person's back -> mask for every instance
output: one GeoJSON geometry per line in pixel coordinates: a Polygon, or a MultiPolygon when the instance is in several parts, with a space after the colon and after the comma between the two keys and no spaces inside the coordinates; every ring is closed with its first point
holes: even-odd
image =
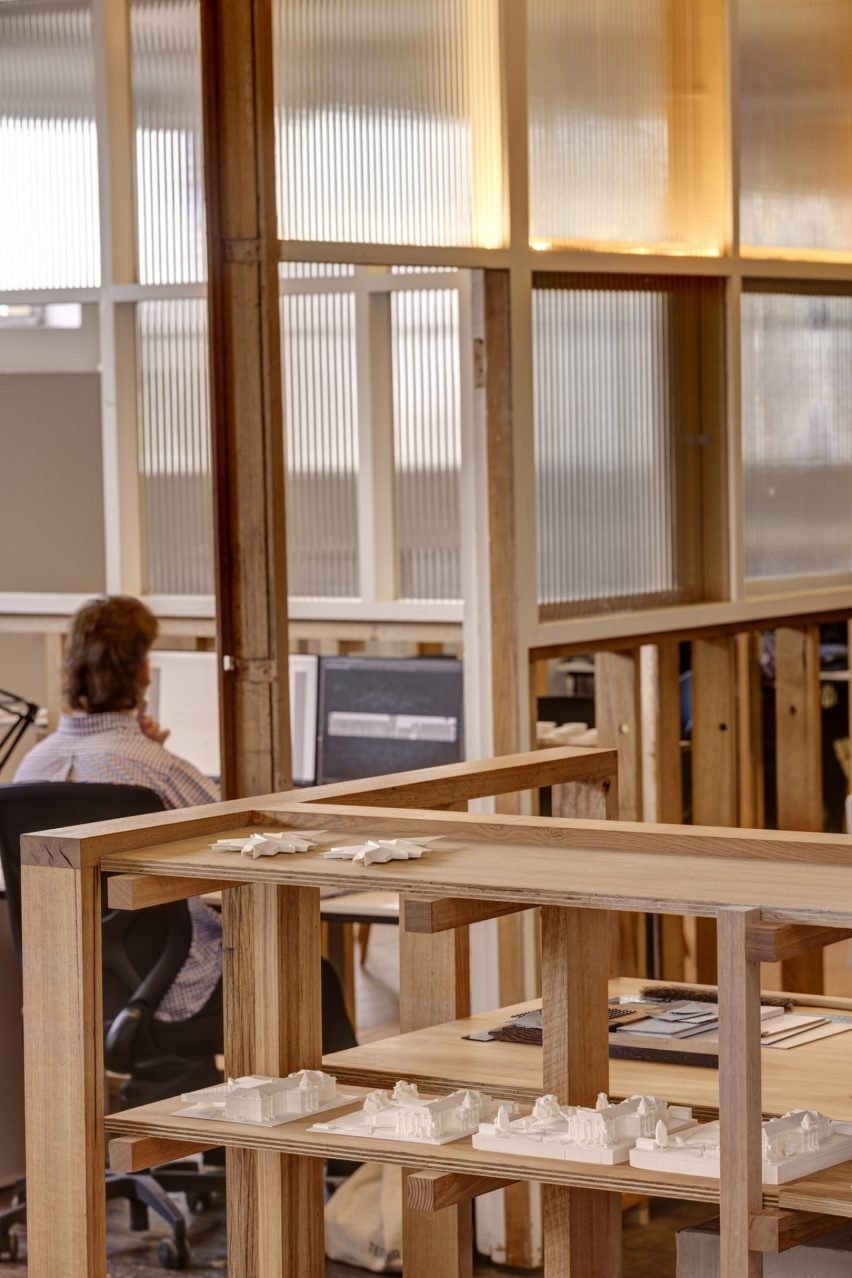
{"type": "MultiPolygon", "coordinates": [[[[14,777],[15,783],[73,781],[144,786],[159,794],[167,808],[191,807],[219,800],[219,789],[193,765],[168,751],[163,743],[167,735],[144,715],[145,697],[150,680],[148,655],[158,631],[156,619],[139,600],[117,596],[94,600],[84,605],[72,620],[63,670],[66,710],[57,730],[26,755],[14,777]]],[[[218,915],[197,898],[188,902],[192,920],[192,942],[187,960],[154,1016],[166,1021],[190,1020],[221,997],[221,924],[218,915]]]]}

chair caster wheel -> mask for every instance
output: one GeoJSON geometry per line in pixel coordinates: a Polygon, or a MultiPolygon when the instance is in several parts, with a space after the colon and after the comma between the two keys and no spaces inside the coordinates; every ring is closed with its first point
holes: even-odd
{"type": "Polygon", "coordinates": [[[170,1237],[161,1240],[158,1246],[158,1258],[161,1268],[173,1270],[184,1269],[190,1262],[190,1248],[184,1240],[178,1241],[170,1237]]]}

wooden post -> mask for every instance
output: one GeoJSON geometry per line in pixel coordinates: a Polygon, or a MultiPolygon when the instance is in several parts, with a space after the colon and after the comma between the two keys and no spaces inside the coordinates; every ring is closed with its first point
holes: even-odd
{"type": "MultiPolygon", "coordinates": [[[[595,704],[598,744],[618,749],[618,806],[620,820],[643,820],[641,683],[638,650],[627,653],[597,653],[595,659],[595,704]]],[[[647,976],[647,952],[645,932],[645,916],[633,913],[621,913],[616,916],[620,955],[617,974],[627,976],[647,976]]]]}
{"type": "MultiPolygon", "coordinates": [[[[546,907],[542,911],[543,1061],[543,1091],[555,1094],[563,1104],[594,1106],[597,1094],[608,1091],[609,1072],[607,1010],[609,947],[609,918],[607,912],[546,907]]],[[[618,1278],[621,1273],[621,1203],[619,1194],[544,1185],[542,1191],[545,1274],[557,1278],[618,1278]]]]}
{"type": "Polygon", "coordinates": [[[24,865],[22,871],[24,971],[27,1186],[27,1247],[29,1272],[42,1278],[106,1278],[104,1101],[103,1084],[100,874],[97,868],[71,869],[24,865]]]}
{"type": "Polygon", "coordinates": [[[762,684],[760,665],[760,636],[756,633],[744,633],[736,636],[738,695],[739,712],[738,716],[739,826],[749,828],[763,828],[765,824],[762,684]]]}
{"type": "MultiPolygon", "coordinates": [[[[307,888],[277,888],[267,883],[230,889],[223,899],[224,957],[225,1068],[229,1076],[258,1073],[281,1077],[296,1069],[321,1067],[321,1017],[319,889],[307,888]]],[[[227,1150],[227,1225],[229,1278],[323,1278],[325,1271],[323,1219],[323,1168],[318,1159],[244,1149],[227,1150]]]]}
{"type": "Polygon", "coordinates": [[[747,957],[746,946],[748,925],[760,922],[760,910],[734,907],[720,912],[718,920],[719,944],[718,976],[719,998],[719,1088],[721,1156],[720,1203],[721,1230],[720,1253],[720,1278],[763,1278],[762,1254],[750,1250],[751,1219],[762,1209],[760,1014],[760,964],[747,957]]]}
{"type": "Polygon", "coordinates": [[[208,242],[211,404],[216,537],[217,624],[220,659],[220,709],[223,793],[228,797],[284,790],[289,787],[288,656],[284,491],[285,482],[279,328],[278,239],[275,188],[273,29],[271,0],[212,0],[200,7],[201,20],[208,242]]]}
{"type": "MultiPolygon", "coordinates": [[[[779,829],[820,832],[823,828],[823,803],[819,658],[819,627],[811,626],[803,628],[779,628],[776,632],[776,749],[777,823],[779,829]]],[[[819,949],[782,962],[782,989],[820,994],[823,989],[823,951],[819,949]]]]}
{"type": "MultiPolygon", "coordinates": [[[[413,933],[400,928],[400,1030],[404,1033],[469,1015],[468,928],[463,927],[430,935],[413,933]]],[[[425,1213],[408,1207],[407,1179],[413,1169],[402,1169],[403,1209],[403,1260],[406,1278],[432,1278],[439,1274],[452,1278],[473,1278],[472,1205],[470,1201],[446,1207],[435,1213],[425,1213]]],[[[401,916],[405,910],[405,898],[400,898],[401,916]]]]}
{"type": "MultiPolygon", "coordinates": [[[[694,639],[692,646],[692,694],[693,716],[692,751],[692,802],[694,823],[700,825],[737,826],[736,697],[736,672],[733,640],[721,639],[694,639]]],[[[716,925],[713,919],[697,918],[696,923],[696,980],[702,983],[714,984],[716,973],[716,925]]]]}

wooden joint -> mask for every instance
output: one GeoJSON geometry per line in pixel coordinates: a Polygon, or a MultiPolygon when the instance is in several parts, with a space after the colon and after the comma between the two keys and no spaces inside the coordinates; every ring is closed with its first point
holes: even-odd
{"type": "Polygon", "coordinates": [[[779,1208],[766,1208],[762,1212],[751,1215],[749,1222],[749,1250],[775,1254],[780,1253],[837,1229],[839,1224],[838,1217],[803,1211],[792,1211],[779,1208]]]}
{"type": "Polygon", "coordinates": [[[107,882],[107,902],[111,909],[136,910],[169,903],[245,885],[239,882],[175,876],[161,876],[141,874],[121,874],[109,878],[107,882]]]}
{"type": "Polygon", "coordinates": [[[761,922],[748,927],[746,938],[746,950],[749,961],[765,963],[781,962],[813,950],[852,937],[852,930],[806,925],[765,923],[761,922]]]}
{"type": "Polygon", "coordinates": [[[111,1170],[127,1173],[134,1173],[147,1170],[151,1167],[172,1162],[206,1152],[217,1147],[211,1144],[162,1137],[144,1136],[120,1136],[109,1140],[109,1160],[111,1170]]]}
{"type": "Polygon", "coordinates": [[[403,930],[410,933],[431,934],[464,927],[474,923],[522,911],[526,907],[522,905],[492,901],[468,900],[448,897],[444,898],[422,899],[405,898],[401,900],[401,922],[403,930]]]}
{"type": "Polygon", "coordinates": [[[258,263],[261,259],[261,240],[256,237],[237,239],[224,239],[222,243],[225,263],[258,263]]]}
{"type": "Polygon", "coordinates": [[[419,1211],[436,1212],[445,1208],[462,1204],[480,1195],[508,1188],[514,1181],[497,1178],[436,1171],[416,1171],[407,1176],[407,1203],[409,1208],[419,1211]]]}

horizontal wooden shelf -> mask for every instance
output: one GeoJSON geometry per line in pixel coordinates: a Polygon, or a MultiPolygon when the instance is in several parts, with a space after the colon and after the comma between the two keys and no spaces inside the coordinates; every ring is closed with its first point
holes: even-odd
{"type": "MultiPolygon", "coordinates": [[[[179,1097],[107,1116],[106,1127],[108,1135],[137,1136],[279,1152],[316,1158],[367,1161],[501,1179],[518,1180],[711,1203],[719,1202],[719,1181],[632,1168],[629,1164],[604,1166],[519,1157],[504,1161],[489,1152],[475,1150],[468,1138],[438,1146],[415,1143],[366,1139],[309,1131],[317,1116],[270,1128],[176,1117],[171,1111],[181,1106],[179,1097]]],[[[852,1216],[852,1163],[847,1163],[790,1185],[764,1187],[764,1206],[780,1206],[780,1196],[795,1197],[797,1184],[822,1188],[819,1211],[829,1215],[852,1216]]],[[[343,1104],[336,1113],[355,1107],[343,1104]]]]}
{"type": "Polygon", "coordinates": [[[445,834],[453,841],[420,860],[365,866],[329,859],[320,852],[253,860],[211,849],[212,833],[130,851],[106,852],[100,867],[110,873],[172,875],[237,882],[256,881],[290,885],[395,891],[418,898],[446,897],[516,903],[713,916],[729,906],[751,905],[761,909],[763,920],[852,929],[852,843],[820,835],[782,838],[764,833],[753,839],[749,832],[701,831],[684,836],[679,828],[565,821],[516,827],[511,817],[484,818],[474,814],[369,814],[360,810],[311,805],[295,811],[286,807],[266,815],[262,825],[230,826],[230,838],[278,826],[285,829],[323,826],[343,836],[376,833],[445,834]],[[688,849],[689,873],[673,874],[672,854],[688,849]],[[778,856],[768,873],[760,852],[778,856]]]}
{"type": "MultiPolygon", "coordinates": [[[[542,1093],[542,1050],[534,1046],[500,1042],[469,1041],[464,1036],[497,1027],[512,1014],[539,1005],[533,1001],[385,1039],[324,1057],[324,1066],[345,1084],[373,1087],[390,1087],[398,1078],[407,1078],[425,1089],[448,1090],[460,1086],[471,1086],[521,1102],[530,1102],[542,1093]]],[[[852,1121],[852,1029],[847,1033],[788,1051],[762,1049],[762,1111],[768,1117],[807,1105],[843,1121],[852,1121]]],[[[718,1117],[718,1072],[714,1069],[633,1061],[610,1060],[610,1094],[616,1098],[638,1093],[662,1096],[671,1103],[690,1105],[698,1118],[718,1117]]],[[[634,994],[649,982],[624,978],[610,982],[610,994],[634,994]]],[[[818,1000],[815,1010],[831,1013],[830,999],[818,1000]]],[[[835,1008],[842,1015],[852,1015],[849,1005],[835,1008]]],[[[812,1006],[803,995],[802,1008],[812,1006]]]]}

